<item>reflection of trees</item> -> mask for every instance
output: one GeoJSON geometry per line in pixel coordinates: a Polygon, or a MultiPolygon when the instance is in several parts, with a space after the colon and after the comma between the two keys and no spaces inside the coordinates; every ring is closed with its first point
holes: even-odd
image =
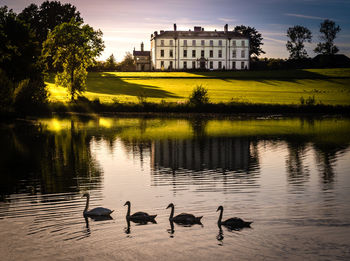
{"type": "Polygon", "coordinates": [[[316,157],[316,163],[318,167],[319,172],[321,176],[326,189],[333,183],[334,179],[335,172],[334,171],[334,167],[339,154],[344,153],[347,148],[348,147],[344,144],[343,146],[339,146],[322,144],[316,144],[318,143],[314,144],[314,148],[316,157]]]}
{"type": "Polygon", "coordinates": [[[92,136],[88,136],[84,130],[76,130],[73,121],[70,130],[54,133],[43,130],[41,126],[28,124],[15,124],[12,129],[7,128],[1,130],[0,141],[2,149],[2,153],[0,161],[1,189],[2,194],[25,192],[35,193],[38,189],[43,193],[51,193],[75,191],[81,189],[90,189],[96,187],[101,180],[101,172],[98,165],[91,155],[90,146],[92,136]]]}
{"type": "Polygon", "coordinates": [[[143,169],[144,158],[149,158],[150,156],[151,146],[151,142],[149,141],[144,141],[136,139],[129,139],[131,140],[126,139],[122,139],[123,146],[126,153],[131,154],[135,158],[139,158],[141,166],[143,169]]]}
{"type": "Polygon", "coordinates": [[[198,118],[196,117],[191,119],[190,118],[189,122],[192,128],[194,138],[202,138],[206,137],[206,128],[209,120],[206,118],[198,118]]]}
{"type": "Polygon", "coordinates": [[[287,143],[289,153],[286,162],[287,168],[288,182],[295,185],[300,185],[306,182],[309,178],[309,167],[305,166],[303,161],[306,156],[306,151],[307,145],[304,139],[296,137],[291,137],[293,138],[288,138],[287,143]]]}

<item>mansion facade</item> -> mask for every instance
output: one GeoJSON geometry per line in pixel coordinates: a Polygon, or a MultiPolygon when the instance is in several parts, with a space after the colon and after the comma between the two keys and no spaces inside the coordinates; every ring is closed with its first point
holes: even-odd
{"type": "Polygon", "coordinates": [[[156,31],[151,36],[151,62],[153,70],[189,70],[193,69],[206,70],[238,70],[249,69],[249,38],[245,37],[238,33],[233,31],[228,31],[228,25],[224,25],[224,31],[204,31],[204,28],[196,26],[193,31],[177,31],[174,23],[174,31],[156,31]]]}

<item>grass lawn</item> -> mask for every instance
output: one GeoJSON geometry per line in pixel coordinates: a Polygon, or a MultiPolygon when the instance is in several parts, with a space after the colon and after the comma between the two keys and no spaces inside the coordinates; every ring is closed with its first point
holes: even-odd
{"type": "MultiPolygon", "coordinates": [[[[138,96],[144,96],[151,102],[171,101],[176,102],[185,102],[193,89],[199,84],[208,89],[210,101],[214,103],[231,101],[266,104],[300,104],[300,98],[315,97],[317,103],[336,105],[350,105],[350,68],[344,69],[312,69],[277,71],[198,72],[89,72],[87,83],[87,91],[84,95],[91,100],[98,99],[105,104],[116,101],[123,102],[138,102],[138,96]]],[[[46,80],[51,94],[50,101],[68,101],[66,89],[60,86],[55,86],[53,74],[46,80]]]]}

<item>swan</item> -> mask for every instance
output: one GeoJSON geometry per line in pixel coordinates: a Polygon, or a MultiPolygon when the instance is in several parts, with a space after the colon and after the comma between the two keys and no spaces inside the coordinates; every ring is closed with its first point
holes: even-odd
{"type": "Polygon", "coordinates": [[[172,203],[170,203],[166,209],[171,208],[171,213],[169,219],[170,221],[181,224],[201,224],[201,220],[202,216],[198,217],[193,216],[195,215],[184,213],[182,213],[174,217],[174,204],[172,203]]]}
{"type": "Polygon", "coordinates": [[[139,223],[156,222],[154,218],[158,215],[149,215],[148,213],[142,212],[137,212],[131,215],[130,214],[131,205],[130,201],[128,201],[123,205],[126,206],[127,204],[128,208],[127,214],[126,216],[127,220],[130,220],[134,222],[139,223]]]}
{"type": "Polygon", "coordinates": [[[224,221],[222,221],[223,211],[223,206],[219,206],[217,210],[218,212],[220,209],[220,213],[218,221],[218,224],[219,228],[222,224],[223,225],[230,228],[237,228],[250,227],[250,224],[254,222],[247,222],[241,219],[236,217],[228,219],[224,221]]]}
{"type": "Polygon", "coordinates": [[[85,193],[82,197],[86,197],[87,199],[85,208],[83,212],[84,216],[96,217],[101,216],[108,216],[115,210],[111,210],[107,208],[99,207],[89,210],[88,209],[89,207],[90,195],[89,193],[85,193]]]}

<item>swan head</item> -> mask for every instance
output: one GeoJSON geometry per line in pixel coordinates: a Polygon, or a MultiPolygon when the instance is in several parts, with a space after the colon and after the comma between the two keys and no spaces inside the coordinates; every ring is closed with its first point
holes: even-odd
{"type": "Polygon", "coordinates": [[[222,210],[221,211],[223,210],[223,206],[219,206],[217,210],[218,211],[222,210]]]}
{"type": "Polygon", "coordinates": [[[172,204],[171,202],[167,207],[166,209],[171,208],[175,207],[174,206],[173,202],[172,204]]]}
{"type": "Polygon", "coordinates": [[[82,197],[86,197],[89,198],[90,197],[89,193],[84,193],[82,197]]]}
{"type": "Polygon", "coordinates": [[[125,202],[124,206],[127,206],[125,205],[130,206],[131,202],[130,204],[130,201],[126,201],[128,202],[125,202]]]}

